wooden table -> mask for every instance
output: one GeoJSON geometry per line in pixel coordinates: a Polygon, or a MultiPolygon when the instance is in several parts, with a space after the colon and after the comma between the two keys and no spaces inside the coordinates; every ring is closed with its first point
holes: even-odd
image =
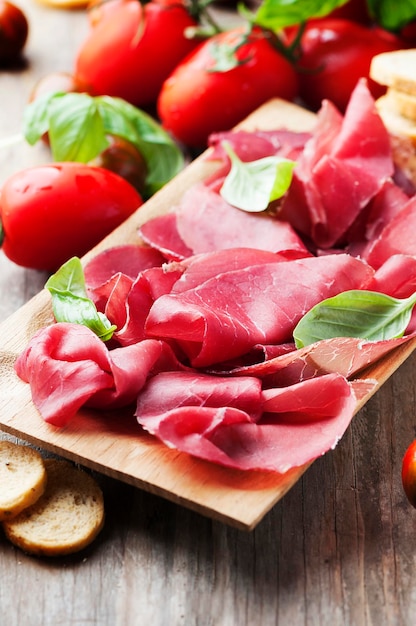
{"type": "MultiPolygon", "coordinates": [[[[104,476],[97,476],[105,495],[107,518],[103,533],[87,551],[64,559],[52,560],[32,558],[11,546],[0,533],[0,622],[12,626],[103,625],[202,626],[324,626],[413,624],[416,607],[416,512],[408,504],[401,487],[401,459],[406,448],[415,435],[416,357],[410,357],[358,414],[335,450],[317,461],[252,532],[239,531],[199,515],[163,499],[104,476]]],[[[86,13],[50,9],[27,0],[19,2],[30,20],[31,31],[26,50],[26,67],[0,73],[0,140],[20,131],[21,115],[35,80],[52,71],[71,71],[75,53],[87,30],[86,13]]],[[[45,274],[16,267],[0,253],[0,320],[4,319],[43,287],[45,274]]],[[[10,173],[50,158],[46,149],[19,144],[0,150],[0,184],[10,173]]]]}

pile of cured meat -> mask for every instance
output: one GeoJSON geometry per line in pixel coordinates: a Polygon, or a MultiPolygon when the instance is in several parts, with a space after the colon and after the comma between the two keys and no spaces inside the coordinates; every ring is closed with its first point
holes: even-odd
{"type": "Polygon", "coordinates": [[[90,261],[84,270],[90,297],[118,329],[108,346],[86,327],[61,322],[39,330],[16,362],[16,373],[30,384],[34,403],[45,420],[56,426],[65,425],[82,406],[110,409],[132,406],[140,426],[170,446],[215,463],[246,470],[259,469],[280,472],[304,465],[335,446],[352,420],[359,394],[371,390],[376,381],[354,378],[359,371],[413,336],[412,321],[404,338],[374,342],[351,338],[328,339],[298,350],[293,343],[293,329],[302,316],[319,301],[350,289],[367,289],[406,298],[416,290],[416,199],[413,186],[393,164],[390,139],[364,81],[358,83],[344,117],[328,102],[324,102],[311,135],[284,130],[224,133],[212,137],[210,157],[221,160],[216,175],[190,188],[175,209],[144,224],[139,234],[145,246],[126,245],[107,250],[90,261]],[[276,154],[297,160],[292,184],[274,211],[261,214],[246,213],[229,205],[218,192],[230,165],[220,143],[226,138],[243,161],[276,154]]]}

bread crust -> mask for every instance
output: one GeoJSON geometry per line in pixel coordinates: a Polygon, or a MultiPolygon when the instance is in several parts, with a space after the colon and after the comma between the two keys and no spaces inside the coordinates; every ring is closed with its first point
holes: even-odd
{"type": "Polygon", "coordinates": [[[65,460],[49,459],[45,461],[48,479],[46,490],[34,505],[24,510],[17,516],[3,523],[4,532],[11,542],[29,554],[54,557],[67,555],[82,550],[94,540],[104,526],[104,504],[102,492],[94,477],[65,460]]]}
{"type": "Polygon", "coordinates": [[[408,49],[382,53],[374,56],[371,62],[369,75],[372,79],[382,85],[416,96],[416,49],[408,49]]]}
{"type": "Polygon", "coordinates": [[[17,444],[7,440],[0,440],[0,521],[12,518],[29,506],[35,503],[44,492],[46,487],[47,475],[43,459],[40,453],[35,449],[25,445],[17,444]]]}

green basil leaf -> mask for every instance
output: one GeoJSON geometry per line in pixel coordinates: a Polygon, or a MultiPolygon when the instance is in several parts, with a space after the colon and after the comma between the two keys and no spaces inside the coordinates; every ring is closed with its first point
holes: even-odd
{"type": "Polygon", "coordinates": [[[147,195],[152,195],[179,172],[184,167],[184,158],[182,152],[168,134],[152,117],[121,99],[104,96],[98,98],[99,108],[107,132],[121,137],[135,145],[146,161],[148,173],[146,181],[147,189],[147,195]]]}
{"type": "Polygon", "coordinates": [[[300,348],[322,340],[337,337],[349,337],[360,338],[370,341],[379,341],[403,336],[412,314],[412,310],[416,302],[416,293],[405,299],[397,299],[378,292],[362,290],[350,290],[322,301],[305,314],[296,327],[293,334],[296,347],[300,348]]]}
{"type": "Polygon", "coordinates": [[[97,311],[94,303],[88,297],[85,285],[85,280],[81,260],[77,257],[73,257],[60,267],[58,271],[47,280],[45,287],[51,293],[52,299],[52,305],[54,316],[57,322],[63,322],[79,324],[90,328],[98,337],[104,341],[111,339],[116,328],[108,319],[105,315],[97,311]]]}
{"type": "Polygon", "coordinates": [[[323,17],[330,13],[332,10],[345,4],[349,0],[264,0],[254,15],[252,22],[262,27],[276,32],[286,27],[302,23],[309,19],[323,17]]]}
{"type": "Polygon", "coordinates": [[[93,97],[85,93],[54,93],[41,97],[26,107],[23,120],[23,133],[27,141],[32,145],[48,132],[53,156],[55,161],[77,161],[87,163],[93,160],[109,145],[108,136],[113,135],[125,139],[134,145],[145,159],[148,173],[146,180],[146,196],[152,195],[177,174],[184,167],[184,158],[182,152],[167,132],[149,115],[121,99],[104,96],[93,97]]]}
{"type": "Polygon", "coordinates": [[[294,161],[276,156],[271,156],[248,162],[241,161],[232,149],[228,142],[223,142],[223,146],[231,161],[231,168],[220,190],[221,196],[230,204],[242,210],[249,212],[263,212],[271,202],[283,196],[291,184],[293,169],[295,165],[294,161]]]}
{"type": "Polygon", "coordinates": [[[55,93],[48,93],[41,96],[26,106],[23,113],[23,135],[30,146],[36,144],[49,129],[49,108],[51,100],[59,98],[64,96],[64,93],[57,92],[55,93]]]}
{"type": "Polygon", "coordinates": [[[398,2],[395,0],[367,0],[367,5],[371,16],[376,22],[387,30],[393,31],[397,31],[416,19],[416,5],[415,0],[401,0],[398,2]]]}

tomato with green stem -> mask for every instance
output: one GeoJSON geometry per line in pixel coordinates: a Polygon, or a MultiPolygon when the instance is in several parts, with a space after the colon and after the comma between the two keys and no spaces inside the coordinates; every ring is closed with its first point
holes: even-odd
{"type": "Polygon", "coordinates": [[[4,254],[12,261],[21,266],[41,270],[54,271],[72,256],[81,256],[97,244],[141,206],[142,200],[137,191],[121,177],[107,170],[79,163],[66,162],[36,166],[19,171],[6,180],[2,188],[0,198],[0,216],[1,220],[0,239],[4,254]]]}
{"type": "Polygon", "coordinates": [[[85,41],[78,52],[75,64],[74,74],[81,83],[87,85],[88,91],[94,95],[106,95],[119,97],[139,107],[151,106],[156,100],[162,83],[181,59],[186,56],[199,42],[186,36],[186,29],[198,25],[181,3],[173,4],[151,1],[144,5],[137,0],[125,0],[104,11],[102,17],[96,21],[85,41]]]}
{"type": "Polygon", "coordinates": [[[370,28],[349,20],[329,19],[314,20],[307,24],[300,40],[301,51],[299,63],[300,94],[306,105],[315,110],[319,109],[323,100],[327,99],[334,103],[341,111],[345,110],[353,90],[361,76],[369,80],[369,87],[375,99],[383,94],[386,89],[369,79],[369,71],[372,58],[377,54],[396,50],[403,47],[403,42],[398,37],[379,28],[370,28]]]}
{"type": "Polygon", "coordinates": [[[298,94],[298,79],[293,66],[273,45],[270,40],[271,35],[257,28],[250,30],[245,27],[240,27],[215,35],[202,44],[181,63],[177,67],[163,85],[157,104],[158,114],[164,128],[171,132],[178,140],[188,146],[200,148],[205,146],[209,135],[213,132],[231,129],[262,104],[275,97],[291,100],[298,94]]]}

